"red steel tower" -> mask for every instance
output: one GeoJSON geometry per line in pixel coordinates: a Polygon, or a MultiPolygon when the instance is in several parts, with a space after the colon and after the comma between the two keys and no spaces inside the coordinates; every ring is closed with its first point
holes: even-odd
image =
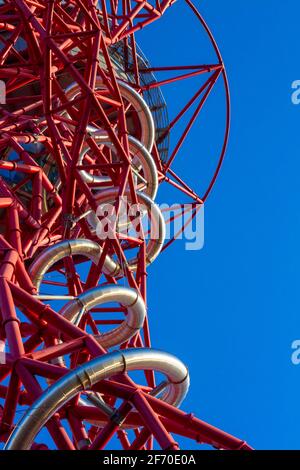
{"type": "MultiPolygon", "coordinates": [[[[151,66],[135,42],[140,30],[165,15],[175,0],[0,0],[0,79],[6,90],[0,110],[0,343],[2,350],[0,370],[0,437],[5,449],[104,449],[116,436],[122,449],[151,449],[154,444],[163,449],[177,450],[176,436],[181,436],[222,449],[251,449],[246,443],[204,422],[179,408],[188,390],[189,376],[186,366],[173,355],[157,350],[151,346],[147,314],[147,267],[179,235],[198,213],[214,185],[225,153],[229,128],[229,93],[223,62],[213,37],[191,0],[185,0],[186,6],[206,33],[216,54],[216,63],[207,65],[151,66]],[[206,190],[200,196],[172,169],[173,162],[216,83],[224,83],[227,110],[224,142],[216,169],[206,190]],[[164,181],[190,200],[188,219],[168,241],[165,236],[165,226],[177,217],[162,211],[155,202],[158,187],[164,181]],[[201,75],[205,78],[200,87],[171,121],[160,87],[201,75]],[[194,110],[173,148],[169,148],[169,134],[194,106],[194,110]]],[[[179,214],[188,209],[179,206],[179,214]]]]}

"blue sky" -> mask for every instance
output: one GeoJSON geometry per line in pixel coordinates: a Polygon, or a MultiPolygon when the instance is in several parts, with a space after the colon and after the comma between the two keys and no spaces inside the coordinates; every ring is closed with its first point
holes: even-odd
{"type": "MultiPolygon", "coordinates": [[[[212,30],[220,47],[227,69],[231,89],[232,109],[232,127],[226,159],[216,186],[206,205],[205,222],[205,248],[199,252],[185,251],[183,242],[177,242],[158,259],[149,271],[149,303],[153,345],[174,353],[189,365],[192,386],[182,408],[194,412],[201,418],[246,440],[257,449],[294,449],[300,447],[298,424],[300,417],[298,388],[300,384],[300,368],[291,364],[291,342],[300,338],[299,253],[300,224],[299,207],[299,131],[300,107],[291,104],[291,83],[300,78],[298,27],[300,4],[295,0],[236,1],[209,0],[197,3],[212,30]]],[[[204,47],[199,29],[199,42],[194,24],[181,2],[172,7],[165,17],[140,34],[140,45],[153,64],[202,63],[209,57],[209,48],[204,47]]],[[[214,145],[220,132],[222,119],[214,120],[214,114],[223,109],[217,92],[207,106],[207,118],[203,115],[188,143],[188,152],[183,151],[176,164],[178,172],[192,181],[195,188],[214,158],[212,151],[205,160],[205,152],[214,145]],[[212,124],[202,140],[202,129],[208,121],[212,124]]],[[[164,92],[170,108],[174,107],[182,90],[164,92]]],[[[160,192],[157,199],[161,203],[165,192],[160,192]]]]}

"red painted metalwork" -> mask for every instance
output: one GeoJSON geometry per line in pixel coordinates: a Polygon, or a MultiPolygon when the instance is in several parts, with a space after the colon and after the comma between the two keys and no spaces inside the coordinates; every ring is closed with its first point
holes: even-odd
{"type": "MultiPolygon", "coordinates": [[[[49,278],[43,280],[43,288],[51,297],[59,288],[74,299],[95,286],[125,285],[133,289],[147,302],[147,242],[145,236],[131,236],[118,233],[115,225],[115,238],[99,241],[87,218],[87,211],[96,211],[98,204],[95,189],[105,189],[107,183],[89,183],[82,176],[83,169],[91,175],[104,175],[115,190],[114,205],[119,215],[122,194],[128,194],[134,204],[139,200],[132,164],[130,135],[141,141],[143,129],[132,104],[123,93],[121,83],[126,83],[141,95],[178,81],[207,74],[207,80],[158,135],[151,151],[160,183],[169,183],[191,199],[192,206],[190,219],[194,217],[212,189],[223,161],[229,133],[230,103],[226,74],[220,53],[206,24],[190,0],[185,0],[187,6],[207,33],[216,52],[217,63],[209,65],[150,67],[141,57],[136,44],[135,33],[162,16],[175,0],[138,1],[100,0],[6,0],[0,2],[0,77],[6,84],[6,104],[0,107],[0,300],[1,322],[0,339],[6,343],[6,362],[0,366],[0,398],[3,404],[1,413],[0,436],[2,442],[6,442],[23,412],[44,394],[48,383],[60,381],[69,371],[94,358],[104,356],[110,352],[93,337],[106,325],[121,325],[120,316],[129,315],[126,306],[93,307],[82,315],[78,324],[73,323],[59,313],[60,307],[48,305],[39,294],[29,268],[45,249],[64,240],[82,239],[96,242],[101,246],[100,256],[87,267],[83,262],[82,256],[69,254],[49,268],[49,278]],[[223,78],[226,103],[226,120],[224,141],[216,170],[206,190],[200,196],[173,171],[172,164],[216,82],[223,78]],[[172,152],[166,157],[160,145],[194,104],[195,109],[172,152]],[[104,270],[107,255],[116,260],[120,267],[118,274],[104,270]],[[161,72],[175,74],[169,78],[150,82],[141,79],[147,74],[157,74],[161,72]],[[110,146],[98,145],[93,132],[97,129],[106,133],[110,146]],[[135,270],[128,265],[129,252],[134,248],[137,258],[135,270]],[[88,149],[85,158],[80,156],[86,145],[88,149]],[[70,85],[77,89],[71,97],[70,85]],[[61,363],[62,356],[68,362],[61,363]]],[[[114,436],[118,437],[122,449],[150,449],[154,439],[162,449],[179,449],[172,434],[181,436],[222,449],[251,449],[245,442],[221,431],[153,395],[160,390],[156,387],[154,371],[146,369],[144,385],[139,385],[125,372],[100,381],[91,389],[101,400],[102,406],[82,404],[77,395],[57,410],[45,424],[52,439],[51,446],[60,449],[103,449],[114,436]],[[114,411],[110,416],[105,410],[105,405],[114,411]]],[[[141,328],[120,346],[121,350],[151,347],[147,315],[141,328]]],[[[31,449],[46,448],[45,444],[33,442],[31,449]]],[[[165,244],[165,249],[174,240],[175,236],[165,244]]]]}

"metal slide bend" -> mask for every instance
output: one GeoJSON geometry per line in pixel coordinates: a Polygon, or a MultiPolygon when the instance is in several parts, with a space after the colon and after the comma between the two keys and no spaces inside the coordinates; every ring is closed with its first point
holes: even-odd
{"type": "MultiPolygon", "coordinates": [[[[155,127],[153,118],[150,110],[147,104],[141,95],[128,84],[120,80],[117,80],[122,98],[126,100],[135,110],[140,123],[141,133],[140,141],[146,148],[150,153],[154,144],[155,134],[155,127]]],[[[81,92],[80,86],[75,82],[68,86],[65,92],[68,100],[70,102],[76,98],[81,92]]],[[[95,90],[101,90],[101,88],[107,89],[103,84],[101,77],[97,77],[95,86],[95,90]]]]}
{"type": "Polygon", "coordinates": [[[173,355],[153,349],[143,348],[139,349],[130,349],[110,353],[104,356],[100,356],[70,372],[47,389],[26,412],[6,443],[5,450],[29,450],[36,435],[52,416],[71,399],[84,390],[89,390],[100,381],[117,374],[135,370],[155,370],[166,375],[169,383],[161,399],[170,404],[177,406],[182,402],[189,388],[189,375],[186,366],[173,355]]]}
{"type": "MultiPolygon", "coordinates": [[[[53,265],[67,256],[78,255],[84,256],[96,264],[99,261],[102,251],[98,243],[85,239],[74,239],[70,240],[64,240],[48,247],[40,253],[31,265],[29,269],[29,274],[38,293],[44,276],[50,269],[53,265]]],[[[103,269],[105,274],[112,276],[117,275],[120,269],[118,264],[113,259],[106,255],[103,269]]]]}
{"type": "MultiPolygon", "coordinates": [[[[151,235],[146,248],[146,264],[149,265],[158,257],[164,243],[166,232],[164,219],[161,211],[157,205],[147,196],[141,192],[137,192],[138,203],[141,207],[141,212],[147,211],[151,224],[151,235]]],[[[105,190],[99,191],[95,197],[100,209],[102,204],[103,205],[108,203],[113,205],[118,197],[118,187],[105,190]]],[[[102,228],[95,213],[92,212],[87,215],[87,220],[93,230],[101,235],[102,228]]],[[[137,269],[137,258],[133,258],[126,261],[131,270],[134,271],[137,269]]],[[[126,196],[129,202],[131,201],[130,191],[126,190],[124,196],[126,196]]],[[[122,223],[120,223],[116,226],[122,229],[122,223]]],[[[127,224],[123,224],[124,228],[127,224]]]]}
{"type": "Polygon", "coordinates": [[[69,302],[60,310],[60,314],[73,323],[78,324],[83,315],[89,310],[100,305],[111,302],[117,302],[127,309],[127,315],[124,321],[117,327],[110,331],[94,336],[102,347],[107,348],[119,345],[128,340],[138,332],[143,325],[145,319],[146,311],[145,304],[142,298],[135,289],[125,287],[116,285],[112,285],[107,287],[97,287],[86,291],[69,302]]]}
{"type": "MultiPolygon", "coordinates": [[[[132,160],[131,164],[136,181],[139,190],[143,192],[153,200],[155,199],[158,188],[158,177],[156,165],[150,153],[144,145],[130,134],[128,137],[130,152],[132,156],[132,160]],[[143,172],[143,177],[140,175],[141,169],[143,172]]],[[[108,176],[96,175],[92,174],[87,171],[82,169],[79,173],[84,181],[89,184],[101,184],[105,183],[109,186],[112,186],[112,181],[108,176]]],[[[105,145],[114,148],[106,133],[96,128],[89,126],[88,131],[91,137],[96,141],[98,145],[105,145]]],[[[84,156],[89,152],[90,148],[86,145],[80,155],[78,162],[79,165],[83,165],[84,156]]]]}

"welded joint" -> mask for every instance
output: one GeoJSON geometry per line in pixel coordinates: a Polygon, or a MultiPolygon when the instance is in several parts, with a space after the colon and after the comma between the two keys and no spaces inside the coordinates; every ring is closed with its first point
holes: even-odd
{"type": "Polygon", "coordinates": [[[11,317],[9,318],[8,318],[4,320],[2,320],[1,324],[2,328],[5,328],[6,324],[10,323],[11,322],[16,322],[19,326],[21,322],[17,317],[11,317]]]}
{"type": "Polygon", "coordinates": [[[94,384],[91,378],[89,373],[85,370],[84,370],[77,373],[76,374],[78,381],[81,385],[82,389],[85,390],[91,388],[94,384]]]}
{"type": "Polygon", "coordinates": [[[138,301],[140,296],[139,297],[139,293],[136,292],[136,297],[134,301],[130,304],[127,305],[126,308],[130,308],[134,306],[138,301]]]}

